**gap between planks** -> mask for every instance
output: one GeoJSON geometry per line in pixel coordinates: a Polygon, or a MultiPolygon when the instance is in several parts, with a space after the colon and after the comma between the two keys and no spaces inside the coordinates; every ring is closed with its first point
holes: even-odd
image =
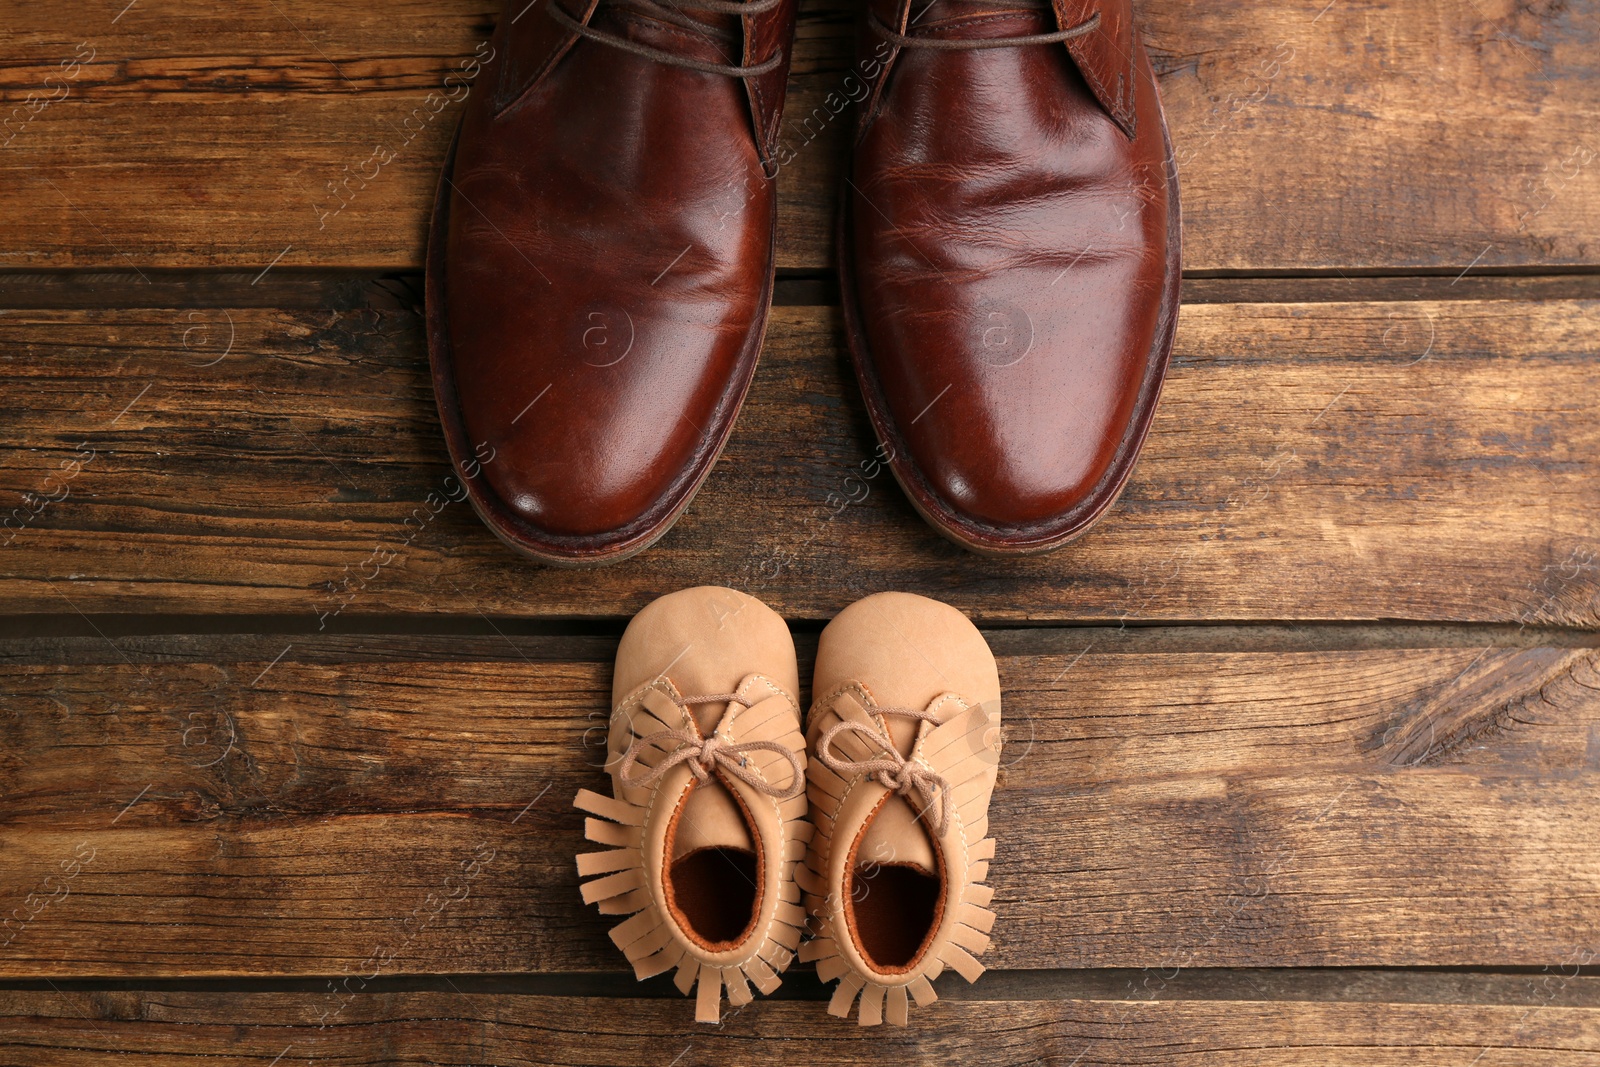
{"type": "MultiPolygon", "coordinates": [[[[1600,966],[1555,968],[1141,968],[990,970],[974,985],[942,978],[936,982],[941,999],[968,1001],[1196,1001],[1318,1001],[1322,1002],[1510,1005],[1530,1003],[1570,1007],[1600,1007],[1600,966]]],[[[540,997],[554,996],[629,1000],[682,998],[668,977],[638,982],[629,974],[576,972],[555,974],[442,974],[367,979],[361,992],[372,995],[423,992],[540,997]]],[[[225,994],[325,992],[334,975],[302,978],[169,978],[0,980],[0,992],[53,990],[62,994],[119,992],[225,994]]],[[[811,967],[799,964],[784,974],[784,983],[767,1000],[827,1001],[833,986],[820,982],[811,967]]]]}
{"type": "MultiPolygon", "coordinates": [[[[258,272],[220,269],[122,271],[91,269],[0,273],[0,308],[25,310],[115,308],[324,308],[338,310],[365,307],[406,309],[422,305],[423,277],[420,273],[279,267],[263,279],[258,272]]],[[[1523,299],[1540,300],[1600,298],[1600,270],[1527,272],[1485,272],[1462,276],[1450,273],[1358,274],[1350,271],[1226,276],[1184,275],[1182,296],[1185,304],[1232,303],[1523,299]]],[[[832,271],[779,271],[773,306],[825,306],[839,303],[837,276],[832,271]]]]}
{"type": "MultiPolygon", "coordinates": [[[[288,660],[343,662],[354,656],[489,660],[554,659],[595,662],[610,661],[627,620],[595,621],[412,615],[342,618],[320,633],[303,616],[260,616],[64,615],[0,616],[0,663],[50,659],[59,663],[171,662],[175,654],[243,662],[272,658],[283,638],[294,638],[288,660]]],[[[1505,648],[1600,648],[1600,631],[1576,627],[1473,624],[1308,623],[1194,623],[1115,626],[1049,625],[981,628],[998,656],[1073,654],[1091,646],[1097,653],[1333,652],[1390,649],[1505,648]]],[[[809,652],[826,620],[789,620],[798,645],[809,652]]]]}

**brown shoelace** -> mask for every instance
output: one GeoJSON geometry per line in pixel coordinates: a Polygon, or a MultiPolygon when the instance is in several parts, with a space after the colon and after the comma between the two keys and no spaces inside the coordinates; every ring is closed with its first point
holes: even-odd
{"type": "MultiPolygon", "coordinates": [[[[799,796],[805,789],[804,770],[797,753],[776,741],[758,741],[732,744],[714,735],[705,739],[690,730],[663,730],[635,740],[625,752],[617,774],[625,785],[642,788],[655,785],[671,768],[686,762],[699,782],[705,782],[717,768],[749,785],[757,791],[780,800],[789,800],[799,796]],[[788,761],[792,774],[790,785],[782,788],[766,781],[747,761],[746,754],[757,751],[774,752],[788,761]],[[663,760],[642,777],[634,777],[638,755],[647,747],[657,744],[666,749],[668,741],[677,744],[663,760]]],[[[748,709],[752,703],[743,697],[731,693],[679,698],[675,702],[680,708],[713,703],[736,703],[748,709]]]]}
{"type": "MultiPolygon", "coordinates": [[[[948,781],[942,776],[904,758],[890,739],[869,725],[855,721],[842,721],[824,732],[817,744],[817,755],[823,764],[846,779],[862,774],[868,775],[905,798],[916,793],[921,806],[917,814],[925,819],[935,837],[942,836],[949,819],[952,802],[948,781]],[[846,732],[858,733],[884,751],[878,758],[859,761],[844,760],[833,755],[830,750],[836,736],[846,732]],[[934,793],[939,798],[939,808],[934,812],[934,793]]],[[[937,716],[930,712],[906,708],[874,707],[872,711],[885,716],[897,716],[938,724],[937,716]]]]}
{"type": "MultiPolygon", "coordinates": [[[[580,22],[563,9],[559,0],[547,0],[544,6],[550,17],[564,28],[581,36],[666,65],[708,73],[740,77],[758,76],[776,68],[782,59],[781,47],[768,59],[750,66],[706,62],[652,47],[580,22]]],[[[681,6],[717,14],[747,16],[765,13],[777,7],[781,0],[687,0],[680,6],[668,0],[627,0],[628,6],[639,9],[649,16],[694,32],[713,41],[732,43],[717,27],[684,14],[681,6]]]]}
{"type": "MultiPolygon", "coordinates": [[[[885,24],[869,9],[868,24],[874,33],[897,47],[945,50],[973,50],[1058,43],[1073,39],[1093,31],[1100,25],[1100,13],[1068,29],[1053,32],[1000,38],[941,38],[922,35],[913,36],[899,33],[885,24]]],[[[1018,10],[1053,10],[1049,3],[1035,3],[1019,6],[1018,10]]]]}

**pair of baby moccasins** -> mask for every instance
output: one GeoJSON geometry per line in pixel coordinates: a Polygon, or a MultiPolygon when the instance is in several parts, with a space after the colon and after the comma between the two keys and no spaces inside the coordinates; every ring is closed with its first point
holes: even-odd
{"type": "Polygon", "coordinates": [[[919,596],[884,592],[848,606],[820,635],[809,721],[802,732],[796,652],[785,621],[764,603],[731,589],[700,586],[655,600],[630,622],[617,653],[606,765],[613,796],[581,789],[574,804],[587,813],[586,837],[606,849],[577,856],[583,899],[610,915],[627,916],[610,933],[641,979],[676,969],[676,984],[686,995],[698,985],[696,1020],[717,1023],[723,997],[737,1007],[774,990],[794,957],[814,961],[823,981],[839,981],[828,1012],[846,1018],[859,996],[859,1023],[907,1023],[910,999],[923,1006],[936,998],[931,983],[947,966],[976,981],[994,920],[986,878],[995,847],[987,820],[1001,746],[999,681],[995,660],[979,631],[955,608],[919,596]]]}

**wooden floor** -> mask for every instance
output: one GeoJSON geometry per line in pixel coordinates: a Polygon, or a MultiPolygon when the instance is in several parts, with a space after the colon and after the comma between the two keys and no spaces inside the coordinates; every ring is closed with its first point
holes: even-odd
{"type": "Polygon", "coordinates": [[[1130,489],[1092,536],[1044,559],[994,562],[961,552],[923,526],[885,472],[841,351],[829,224],[845,124],[827,104],[846,76],[855,0],[805,0],[787,112],[778,301],[761,370],[727,453],[682,523],[643,557],[597,572],[545,570],[511,557],[456,499],[433,406],[418,306],[425,216],[464,85],[448,78],[494,24],[489,0],[262,0],[180,5],[160,0],[0,0],[0,737],[0,1064],[730,1063],[1600,1065],[1600,0],[1147,0],[1139,8],[1180,158],[1185,208],[1185,299],[1167,391],[1130,489]],[[780,993],[703,1028],[665,979],[636,985],[576,889],[577,787],[596,787],[614,641],[627,617],[661,592],[709,581],[750,590],[792,619],[807,671],[821,623],[858,595],[895,587],[948,599],[987,628],[1006,690],[1006,756],[994,805],[996,942],[978,985],[949,984],[910,1029],[872,1032],[827,1017],[816,976],[797,966],[780,993]]]}

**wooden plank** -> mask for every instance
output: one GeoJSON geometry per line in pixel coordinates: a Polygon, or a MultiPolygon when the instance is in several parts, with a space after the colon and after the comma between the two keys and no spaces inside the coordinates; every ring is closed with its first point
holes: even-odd
{"type": "MultiPolygon", "coordinates": [[[[10,267],[357,266],[392,270],[420,265],[426,213],[464,84],[445,81],[488,35],[494,17],[481,3],[410,0],[323,5],[304,0],[204,11],[44,0],[12,20],[0,65],[0,265],[10,267]]],[[[1186,266],[1192,271],[1491,271],[1515,267],[1591,266],[1600,261],[1600,141],[1600,13],[1594,0],[1555,5],[1439,0],[1275,0],[1246,7],[1149,0],[1139,8],[1159,77],[1185,184],[1186,266]]],[[[826,0],[805,6],[784,128],[794,160],[783,172],[780,264],[818,270],[831,262],[831,214],[848,121],[834,116],[840,91],[848,94],[854,2],[826,0]]]]}
{"type": "Polygon", "coordinates": [[[1600,617],[1595,457],[1600,454],[1600,301],[1446,301],[1393,303],[1219,304],[1184,308],[1170,378],[1143,457],[1120,504],[1090,536],[1060,552],[1029,560],[987,561],[944,542],[915,516],[881,462],[838,342],[837,313],[821,308],[776,308],[762,366],[727,453],[685,518],[657,547],[622,565],[586,572],[535,567],[503,548],[470,513],[444,459],[417,316],[400,310],[224,309],[13,312],[0,317],[0,373],[13,427],[0,453],[0,606],[16,613],[145,612],[300,615],[313,628],[383,613],[621,618],[664,590],[711,581],[750,590],[793,618],[827,618],[861,593],[900,587],[946,599],[984,621],[1413,619],[1594,626],[1600,617]]]}
{"type": "MultiPolygon", "coordinates": [[[[578,787],[597,787],[610,671],[604,660],[563,658],[524,637],[494,660],[383,653],[389,638],[363,637],[359,656],[298,639],[143,639],[127,656],[98,639],[68,639],[47,663],[12,654],[0,659],[0,974],[20,977],[615,972],[623,967],[600,918],[580,903],[572,857],[582,849],[580,815],[567,806],[578,787]]],[[[1600,649],[1472,647],[1306,652],[1098,651],[1057,632],[1002,654],[1007,743],[994,809],[997,940],[985,962],[997,968],[1284,966],[1563,966],[1600,945],[1600,649]]]]}
{"type": "Polygon", "coordinates": [[[685,1004],[663,999],[639,1000],[418,992],[342,997],[338,994],[149,992],[59,993],[10,993],[0,1012],[0,1051],[10,1063],[66,1067],[134,1056],[147,1067],[176,1067],[196,1062],[239,1064],[335,1062],[353,1066],[397,1062],[633,1065],[785,1063],[826,1057],[834,1063],[1131,1065],[1178,1061],[1214,1067],[1254,1065],[1457,1067],[1476,1058],[1498,1065],[1570,1065],[1600,1055],[1600,1008],[1535,1005],[1185,1001],[1023,1000],[942,1000],[917,1011],[909,1028],[867,1030],[827,1016],[822,1003],[763,1000],[729,1014],[719,1026],[695,1026],[685,1004]]]}

